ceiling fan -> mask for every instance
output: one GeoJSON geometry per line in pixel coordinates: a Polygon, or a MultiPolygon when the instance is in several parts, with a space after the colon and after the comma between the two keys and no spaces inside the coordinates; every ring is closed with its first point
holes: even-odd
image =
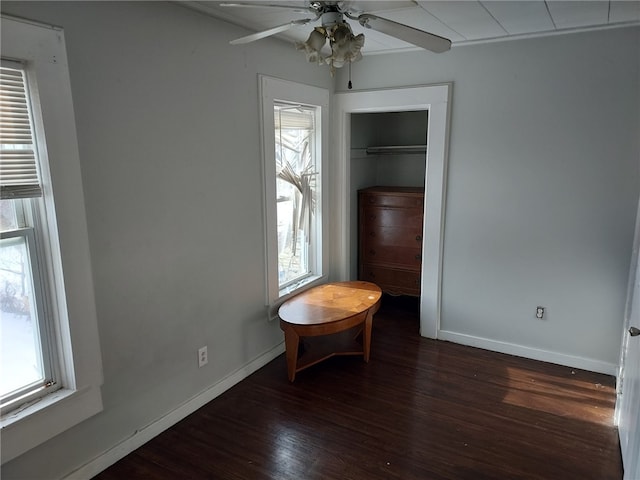
{"type": "Polygon", "coordinates": [[[348,7],[351,2],[335,1],[310,1],[306,7],[260,3],[220,3],[224,7],[261,8],[286,9],[299,12],[307,12],[311,14],[308,18],[293,20],[287,23],[231,41],[231,44],[244,44],[274,35],[300,25],[305,25],[320,20],[321,25],[314,28],[306,42],[296,42],[296,48],[305,51],[308,61],[320,64],[329,64],[332,76],[336,69],[363,58],[360,51],[364,44],[364,33],[354,36],[351,28],[345,18],[356,21],[365,28],[375,30],[433,52],[439,53],[449,50],[451,46],[451,40],[373,14],[361,13],[348,7]],[[329,55],[321,52],[328,39],[331,50],[329,55]]]}

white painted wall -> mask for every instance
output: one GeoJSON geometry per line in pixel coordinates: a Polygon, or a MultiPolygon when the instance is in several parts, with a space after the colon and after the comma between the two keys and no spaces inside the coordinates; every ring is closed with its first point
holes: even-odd
{"type": "MultiPolygon", "coordinates": [[[[640,28],[628,28],[454,48],[445,54],[419,52],[388,56],[370,56],[352,66],[353,88],[360,90],[453,82],[451,129],[444,237],[441,337],[486,346],[517,346],[518,351],[552,360],[562,359],[615,374],[618,358],[635,214],[639,190],[640,28]],[[547,319],[540,321],[534,317],[536,305],[547,307],[547,319]]],[[[345,72],[338,72],[336,89],[346,86],[345,72]]]]}
{"type": "Polygon", "coordinates": [[[79,144],[104,371],[104,412],[1,467],[3,479],[60,478],[123,441],[282,342],[283,338],[277,322],[268,322],[264,303],[264,278],[261,169],[258,110],[258,72],[331,89],[329,71],[306,63],[292,45],[272,39],[241,47],[230,47],[227,42],[248,32],[176,5],[162,2],[2,3],[2,12],[62,26],[65,30],[79,144]],[[209,366],[197,369],[197,348],[208,344],[209,366]]]}

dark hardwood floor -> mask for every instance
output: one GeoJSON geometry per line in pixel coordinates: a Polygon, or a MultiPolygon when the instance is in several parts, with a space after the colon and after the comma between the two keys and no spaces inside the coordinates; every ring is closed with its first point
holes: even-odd
{"type": "Polygon", "coordinates": [[[157,479],[369,479],[501,479],[621,479],[622,471],[617,431],[613,424],[615,389],[613,377],[515,357],[420,337],[416,301],[408,298],[384,297],[382,307],[374,319],[371,360],[367,365],[358,357],[335,357],[297,374],[295,383],[289,384],[283,355],[97,476],[99,480],[148,478],[157,479]]]}

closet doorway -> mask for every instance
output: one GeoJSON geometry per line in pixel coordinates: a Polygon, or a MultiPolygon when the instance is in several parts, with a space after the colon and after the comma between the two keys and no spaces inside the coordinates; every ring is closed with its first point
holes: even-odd
{"type": "Polygon", "coordinates": [[[352,115],[379,113],[419,112],[426,115],[426,150],[423,156],[424,168],[419,170],[425,187],[425,202],[423,234],[420,310],[420,331],[423,336],[437,338],[440,322],[442,248],[449,114],[451,84],[442,85],[344,93],[336,94],[333,112],[333,136],[332,163],[330,167],[332,188],[331,197],[332,253],[332,270],[334,278],[343,280],[355,278],[357,255],[354,249],[357,239],[353,230],[357,215],[357,209],[354,204],[356,194],[352,180],[352,115]]]}

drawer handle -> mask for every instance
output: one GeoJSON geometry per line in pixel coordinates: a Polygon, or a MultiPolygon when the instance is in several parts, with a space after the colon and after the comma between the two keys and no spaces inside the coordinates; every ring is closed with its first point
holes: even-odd
{"type": "Polygon", "coordinates": [[[415,259],[419,261],[421,260],[421,254],[417,254],[416,256],[415,254],[415,259]]]}
{"type": "Polygon", "coordinates": [[[375,220],[376,219],[376,215],[370,215],[369,219],[371,220],[375,220]]]}
{"type": "Polygon", "coordinates": [[[369,234],[371,237],[375,237],[376,235],[376,233],[372,231],[372,232],[369,233],[369,234]]]}
{"type": "Polygon", "coordinates": [[[375,278],[375,274],[372,272],[369,273],[370,278],[375,278]]]}
{"type": "Polygon", "coordinates": [[[376,251],[372,249],[372,250],[369,251],[370,255],[375,255],[376,253],[376,251]]]}
{"type": "Polygon", "coordinates": [[[420,242],[422,240],[422,236],[420,235],[418,235],[415,237],[416,241],[420,242]]]}

